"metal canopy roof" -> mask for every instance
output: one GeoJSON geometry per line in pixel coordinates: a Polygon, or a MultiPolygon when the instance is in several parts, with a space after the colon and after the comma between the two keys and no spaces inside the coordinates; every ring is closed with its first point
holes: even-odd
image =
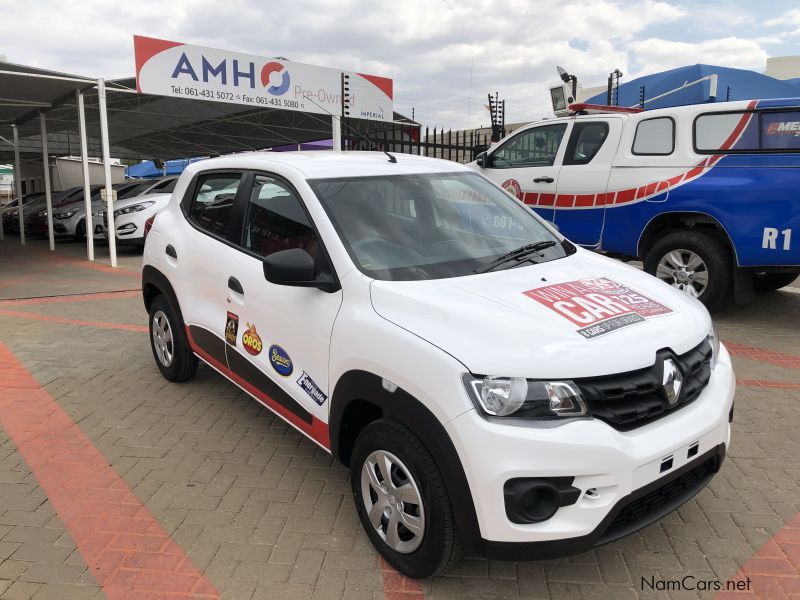
{"type": "MultiPolygon", "coordinates": [[[[135,78],[106,81],[106,93],[111,157],[134,159],[167,159],[255,150],[291,144],[331,138],[331,118],[324,115],[238,105],[185,98],[174,98],[135,93],[135,78]]],[[[95,157],[101,155],[97,80],[0,62],[0,136],[8,136],[11,122],[18,124],[21,158],[42,158],[38,111],[46,111],[48,148],[50,155],[77,155],[80,151],[76,89],[83,90],[86,107],[88,154],[95,157]],[[54,76],[42,79],[15,76],[4,72],[13,71],[54,76]]],[[[13,148],[0,142],[0,161],[13,160],[13,148]]],[[[359,129],[375,128],[377,123],[366,121],[359,123],[359,129]]]]}

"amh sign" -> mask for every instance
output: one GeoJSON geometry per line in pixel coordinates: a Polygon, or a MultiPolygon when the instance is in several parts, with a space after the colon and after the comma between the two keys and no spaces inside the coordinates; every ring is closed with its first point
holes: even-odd
{"type": "Polygon", "coordinates": [[[388,121],[393,120],[393,81],[388,78],[315,66],[283,60],[202,47],[141,36],[134,36],[137,88],[140,93],[188,98],[253,106],[341,116],[342,111],[341,82],[342,73],[349,75],[349,115],[358,118],[388,121]]]}

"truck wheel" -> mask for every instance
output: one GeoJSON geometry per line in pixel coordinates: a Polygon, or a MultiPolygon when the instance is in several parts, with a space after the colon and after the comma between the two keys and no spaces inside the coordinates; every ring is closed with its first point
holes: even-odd
{"type": "Polygon", "coordinates": [[[372,423],[362,430],[354,444],[351,465],[351,484],[358,514],[364,528],[373,544],[388,563],[402,573],[413,578],[422,578],[445,572],[460,559],[461,552],[448,495],[443,480],[431,455],[419,439],[405,427],[391,420],[381,419],[372,423]]]}
{"type": "Polygon", "coordinates": [[[754,289],[759,292],[765,292],[778,290],[789,285],[799,277],[800,273],[756,273],[753,278],[754,289]]]}
{"type": "Polygon", "coordinates": [[[192,378],[196,373],[198,366],[198,359],[192,352],[182,323],[177,318],[163,295],[159,295],[151,303],[149,314],[149,323],[151,348],[157,365],[163,376],[168,380],[174,382],[183,382],[192,378]]]}
{"type": "Polygon", "coordinates": [[[717,306],[730,295],[732,284],[732,262],[729,250],[715,235],[702,232],[685,230],[672,233],[657,241],[644,258],[644,270],[701,301],[710,309],[717,306]]]}

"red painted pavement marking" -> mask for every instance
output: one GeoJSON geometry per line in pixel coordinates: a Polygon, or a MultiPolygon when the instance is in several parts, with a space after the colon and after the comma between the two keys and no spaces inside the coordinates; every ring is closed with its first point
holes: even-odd
{"type": "Polygon", "coordinates": [[[780,530],[752,557],[743,564],[738,572],[730,581],[745,581],[750,578],[750,591],[726,592],[718,594],[715,600],[742,600],[748,598],[788,599],[800,597],[800,512],[780,530]]]}
{"type": "Polygon", "coordinates": [[[76,294],[59,296],[17,299],[0,300],[0,307],[7,306],[32,305],[86,302],[90,301],[110,299],[121,299],[133,297],[141,295],[141,290],[125,290],[117,292],[105,292],[76,294]]]}
{"type": "Polygon", "coordinates": [[[737,379],[737,386],[750,387],[758,387],[782,389],[800,389],[800,383],[752,379],[737,379]]]}
{"type": "Polygon", "coordinates": [[[172,539],[72,420],[30,374],[5,345],[0,342],[0,422],[15,444],[75,542],[86,563],[110,600],[151,597],[161,593],[172,598],[219,598],[220,594],[172,539]]]}
{"type": "Polygon", "coordinates": [[[424,599],[424,594],[420,585],[416,580],[407,577],[398,572],[380,556],[380,564],[384,587],[384,600],[420,600],[424,599]]]}
{"type": "Polygon", "coordinates": [[[731,355],[745,358],[778,366],[791,369],[800,369],[800,356],[788,354],[751,346],[725,341],[723,342],[731,355]]]}
{"type": "Polygon", "coordinates": [[[141,332],[147,333],[149,330],[147,326],[97,321],[92,321],[77,319],[73,319],[24,311],[4,310],[0,310],[0,316],[6,316],[31,320],[51,322],[61,324],[86,326],[89,327],[121,330],[141,332]]]}

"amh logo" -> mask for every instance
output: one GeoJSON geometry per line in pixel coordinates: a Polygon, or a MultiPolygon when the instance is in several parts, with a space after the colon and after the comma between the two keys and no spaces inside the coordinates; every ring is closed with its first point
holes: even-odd
{"type": "Polygon", "coordinates": [[[284,94],[288,91],[290,84],[290,76],[288,70],[284,65],[274,61],[265,64],[261,71],[261,79],[262,85],[266,87],[268,93],[278,96],[284,94]],[[276,81],[280,75],[280,83],[276,81]]]}

